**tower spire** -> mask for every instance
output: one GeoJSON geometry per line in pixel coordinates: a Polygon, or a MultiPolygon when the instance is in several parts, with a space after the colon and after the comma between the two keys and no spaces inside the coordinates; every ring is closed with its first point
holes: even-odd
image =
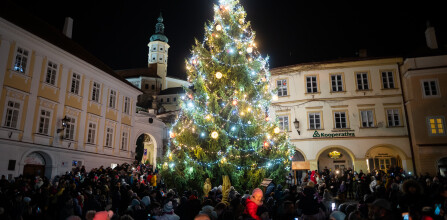
{"type": "Polygon", "coordinates": [[[155,26],[155,33],[151,36],[150,41],[157,41],[168,42],[168,38],[164,35],[164,31],[165,27],[164,27],[162,14],[160,11],[160,14],[158,18],[157,19],[158,23],[155,26]]]}

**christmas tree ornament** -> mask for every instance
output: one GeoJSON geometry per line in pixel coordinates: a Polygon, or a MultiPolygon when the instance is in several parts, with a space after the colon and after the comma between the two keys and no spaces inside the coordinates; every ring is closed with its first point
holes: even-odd
{"type": "Polygon", "coordinates": [[[211,133],[211,137],[214,139],[217,139],[219,135],[218,134],[216,131],[214,131],[211,133]]]}
{"type": "Polygon", "coordinates": [[[222,73],[220,72],[216,72],[216,78],[218,79],[222,78],[222,73]]]}
{"type": "Polygon", "coordinates": [[[253,48],[252,47],[248,47],[247,49],[247,53],[252,53],[253,52],[253,48]]]}

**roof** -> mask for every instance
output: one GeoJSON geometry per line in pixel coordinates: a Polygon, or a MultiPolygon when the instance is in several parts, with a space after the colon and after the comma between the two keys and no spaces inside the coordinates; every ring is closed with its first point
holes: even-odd
{"type": "Polygon", "coordinates": [[[145,68],[126,69],[122,70],[115,70],[121,77],[126,78],[138,77],[143,76],[156,78],[160,78],[157,74],[157,64],[150,64],[149,67],[145,68]]]}
{"type": "Polygon", "coordinates": [[[186,93],[186,92],[183,87],[171,87],[173,88],[168,88],[164,90],[163,90],[157,95],[165,95],[178,94],[182,94],[186,93]]]}
{"type": "Polygon", "coordinates": [[[392,57],[361,57],[343,58],[330,60],[326,60],[314,62],[302,63],[285,66],[278,67],[270,69],[270,71],[273,75],[284,74],[282,73],[298,70],[303,70],[316,69],[316,67],[320,66],[329,65],[333,68],[333,64],[339,64],[353,62],[369,61],[380,60],[387,60],[390,62],[402,62],[402,57],[390,56],[392,57]]]}
{"type": "Polygon", "coordinates": [[[85,49],[83,47],[64,35],[61,31],[29,13],[15,4],[7,0],[3,2],[0,8],[0,17],[1,17],[19,27],[37,36],[59,48],[77,57],[94,66],[117,79],[125,83],[135,89],[142,91],[126,80],[105,64],[100,60],[85,49]]]}

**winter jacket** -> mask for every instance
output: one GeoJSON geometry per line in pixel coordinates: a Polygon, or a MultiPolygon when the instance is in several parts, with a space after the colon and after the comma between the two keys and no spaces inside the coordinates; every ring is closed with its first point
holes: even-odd
{"type": "Polygon", "coordinates": [[[246,202],[246,206],[244,212],[244,214],[250,215],[253,219],[260,220],[260,217],[255,213],[257,213],[258,205],[249,198],[247,198],[246,202]]]}

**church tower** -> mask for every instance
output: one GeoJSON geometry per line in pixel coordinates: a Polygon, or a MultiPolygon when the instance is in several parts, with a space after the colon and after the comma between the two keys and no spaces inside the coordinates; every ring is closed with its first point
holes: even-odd
{"type": "Polygon", "coordinates": [[[148,57],[148,66],[155,65],[157,66],[157,75],[162,78],[162,90],[167,89],[167,79],[166,81],[167,71],[168,49],[169,49],[168,38],[164,34],[164,28],[163,19],[161,13],[157,20],[158,22],[155,27],[155,33],[150,37],[150,41],[148,45],[149,50],[148,57]]]}

